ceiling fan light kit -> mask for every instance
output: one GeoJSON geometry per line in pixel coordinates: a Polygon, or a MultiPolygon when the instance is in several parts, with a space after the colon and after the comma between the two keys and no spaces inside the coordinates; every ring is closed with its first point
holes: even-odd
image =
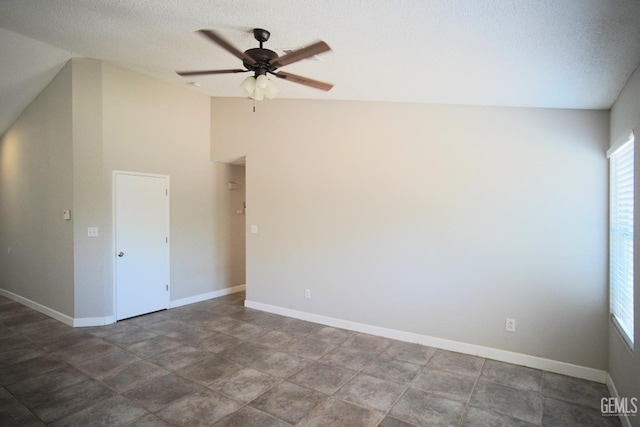
{"type": "Polygon", "coordinates": [[[249,98],[260,101],[265,98],[272,99],[279,93],[279,88],[264,75],[259,75],[258,77],[250,76],[245,79],[241,82],[240,86],[249,98]]]}
{"type": "Polygon", "coordinates": [[[281,71],[275,72],[278,68],[332,50],[325,42],[319,41],[297,50],[288,53],[280,58],[276,52],[262,47],[264,43],[270,38],[270,32],[256,27],[253,31],[254,38],[259,42],[259,48],[252,48],[242,52],[215,31],[203,29],[198,32],[242,61],[244,69],[188,71],[177,72],[177,74],[186,77],[190,76],[224,74],[247,72],[251,72],[255,74],[246,78],[239,85],[246,95],[257,101],[274,98],[279,92],[278,87],[268,78],[267,73],[279,78],[325,91],[331,90],[332,84],[281,71]]]}

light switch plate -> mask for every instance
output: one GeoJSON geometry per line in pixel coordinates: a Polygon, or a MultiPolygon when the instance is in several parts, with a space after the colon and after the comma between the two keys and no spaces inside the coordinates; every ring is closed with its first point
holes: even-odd
{"type": "Polygon", "coordinates": [[[98,237],[99,235],[99,231],[98,227],[88,227],[87,230],[87,236],[90,237],[98,237]]]}
{"type": "Polygon", "coordinates": [[[252,234],[258,234],[258,226],[256,225],[251,225],[251,228],[250,229],[252,234]]]}

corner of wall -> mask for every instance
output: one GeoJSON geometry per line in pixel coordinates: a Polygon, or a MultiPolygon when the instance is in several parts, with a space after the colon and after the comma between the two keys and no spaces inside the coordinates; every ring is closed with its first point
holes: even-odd
{"type": "Polygon", "coordinates": [[[102,102],[102,63],[95,60],[76,58],[72,60],[73,84],[72,88],[73,98],[73,214],[72,218],[74,229],[74,317],[99,317],[105,315],[105,296],[103,278],[104,273],[103,262],[103,248],[108,238],[104,233],[105,209],[102,176],[103,161],[102,102]],[[87,227],[97,227],[100,234],[96,237],[88,237],[87,227]]]}

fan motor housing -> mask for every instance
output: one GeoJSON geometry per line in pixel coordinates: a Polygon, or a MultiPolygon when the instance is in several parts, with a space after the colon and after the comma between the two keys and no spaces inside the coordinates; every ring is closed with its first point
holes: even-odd
{"type": "Polygon", "coordinates": [[[272,68],[275,69],[269,65],[270,61],[278,57],[277,53],[271,50],[263,48],[251,48],[253,49],[246,50],[245,53],[256,61],[256,64],[251,65],[243,61],[243,65],[249,70],[256,71],[260,69],[264,69],[266,73],[266,71],[272,71],[272,68]]]}

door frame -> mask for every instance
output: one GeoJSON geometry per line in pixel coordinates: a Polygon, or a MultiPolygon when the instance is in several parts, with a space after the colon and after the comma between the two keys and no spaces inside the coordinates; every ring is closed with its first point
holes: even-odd
{"type": "Polygon", "coordinates": [[[114,323],[118,321],[117,314],[117,283],[116,248],[116,226],[117,222],[116,211],[116,180],[118,175],[129,175],[146,177],[165,178],[167,189],[166,208],[167,214],[167,222],[166,226],[168,242],[166,246],[167,266],[167,284],[169,288],[167,294],[167,305],[166,309],[170,308],[171,297],[170,266],[171,262],[170,239],[170,198],[171,194],[170,187],[170,175],[118,170],[113,170],[112,173],[112,234],[111,250],[112,264],[112,296],[113,318],[114,323]]]}

